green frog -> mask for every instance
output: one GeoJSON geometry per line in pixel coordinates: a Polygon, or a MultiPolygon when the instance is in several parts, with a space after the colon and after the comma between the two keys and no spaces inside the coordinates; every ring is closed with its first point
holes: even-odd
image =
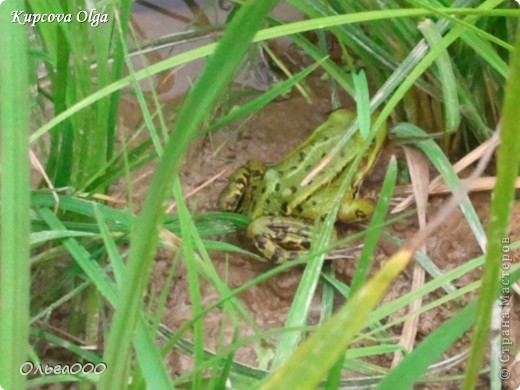
{"type": "MultiPolygon", "coordinates": [[[[246,236],[267,260],[279,264],[299,257],[309,250],[313,235],[314,221],[322,221],[328,212],[346,174],[363,142],[362,135],[358,131],[343,145],[326,165],[313,176],[309,176],[336,145],[356,118],[356,114],[343,108],[334,112],[301,144],[276,164],[268,166],[258,160],[251,160],[233,173],[218,200],[218,208],[224,211],[235,212],[251,217],[252,221],[247,228],[246,236]]],[[[360,185],[373,166],[386,136],[386,127],[384,124],[377,132],[374,140],[357,169],[346,192],[343,196],[336,220],[349,223],[363,221],[372,214],[374,206],[372,201],[356,197],[360,185]]]]}

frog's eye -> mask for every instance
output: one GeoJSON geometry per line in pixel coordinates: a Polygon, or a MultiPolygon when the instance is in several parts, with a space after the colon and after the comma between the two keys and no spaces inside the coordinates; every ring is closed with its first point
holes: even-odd
{"type": "Polygon", "coordinates": [[[357,218],[362,219],[360,220],[366,219],[367,216],[364,211],[360,209],[356,209],[355,212],[356,219],[357,218]]]}

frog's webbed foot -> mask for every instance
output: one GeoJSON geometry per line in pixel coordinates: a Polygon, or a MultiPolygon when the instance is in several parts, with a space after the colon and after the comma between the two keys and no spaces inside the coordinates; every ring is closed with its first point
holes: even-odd
{"type": "Polygon", "coordinates": [[[294,260],[308,252],[312,240],[313,232],[312,226],[299,219],[288,217],[260,217],[251,222],[247,229],[246,235],[251,240],[258,251],[266,258],[272,262],[280,264],[290,260],[294,260]]]}

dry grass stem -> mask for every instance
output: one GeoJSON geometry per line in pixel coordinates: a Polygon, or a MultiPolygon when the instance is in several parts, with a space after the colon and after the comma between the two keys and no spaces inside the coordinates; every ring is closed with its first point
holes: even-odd
{"type": "MultiPolygon", "coordinates": [[[[453,165],[454,172],[459,173],[480,158],[487,149],[492,141],[492,137],[490,139],[480,145],[453,165]]],[[[430,194],[442,194],[451,192],[444,183],[442,178],[439,174],[430,184],[428,190],[430,194]]],[[[494,187],[494,181],[492,185],[490,180],[481,182],[480,180],[486,178],[480,178],[470,187],[470,192],[477,191],[483,191],[491,189],[494,187]],[[492,186],[490,187],[485,187],[485,185],[492,186]]],[[[391,214],[395,214],[403,211],[412,204],[414,203],[414,196],[410,195],[399,203],[399,204],[392,209],[391,214]]],[[[413,189],[409,185],[405,190],[406,193],[412,193],[413,189]]],[[[517,188],[520,188],[520,178],[517,182],[517,188]]]]}
{"type": "MultiPolygon", "coordinates": [[[[409,169],[417,207],[417,211],[420,229],[424,229],[426,225],[426,213],[428,197],[429,171],[427,158],[418,150],[405,146],[404,149],[409,169]]],[[[411,351],[414,345],[418,327],[419,315],[413,315],[405,321],[402,334],[399,342],[407,351],[411,351]]],[[[424,284],[425,276],[425,271],[418,263],[414,264],[413,278],[411,288],[412,291],[419,289],[424,284]]],[[[409,304],[408,313],[418,313],[422,305],[422,298],[418,298],[409,304]]],[[[396,367],[402,359],[403,355],[401,351],[397,351],[392,362],[392,367],[396,367]]],[[[425,251],[424,245],[420,250],[425,251]]]]}
{"type": "MultiPolygon", "coordinates": [[[[187,199],[194,195],[203,189],[211,184],[216,180],[222,176],[227,170],[228,169],[224,168],[218,173],[199,186],[194,189],[187,194],[183,199],[187,199]]],[[[166,213],[170,213],[177,205],[177,203],[176,202],[172,202],[168,207],[166,210],[166,213]]]]}

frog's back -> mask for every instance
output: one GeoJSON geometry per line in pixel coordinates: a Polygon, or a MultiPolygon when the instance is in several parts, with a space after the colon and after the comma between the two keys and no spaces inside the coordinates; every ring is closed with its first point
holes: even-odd
{"type": "Polygon", "coordinates": [[[344,169],[347,164],[354,158],[359,145],[362,141],[357,131],[337,152],[330,162],[321,169],[314,178],[303,188],[301,184],[309,175],[337,145],[355,119],[356,115],[348,110],[339,110],[332,113],[327,121],[317,128],[312,135],[294,150],[279,164],[274,167],[280,176],[285,178],[281,191],[283,199],[290,199],[289,209],[301,203],[317,190],[334,180],[344,169]]]}

